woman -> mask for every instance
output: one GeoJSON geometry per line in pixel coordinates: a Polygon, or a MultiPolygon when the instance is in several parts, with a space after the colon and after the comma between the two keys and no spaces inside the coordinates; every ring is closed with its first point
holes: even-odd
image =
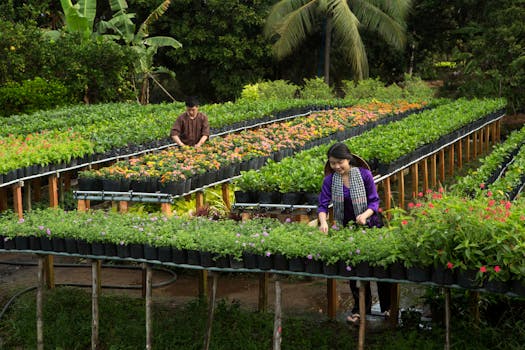
{"type": "MultiPolygon", "coordinates": [[[[329,203],[333,203],[334,220],[340,225],[347,226],[351,221],[359,225],[371,227],[381,227],[382,223],[378,211],[380,201],[372,174],[367,163],[360,158],[352,154],[344,143],[336,143],[330,147],[327,153],[328,160],[325,166],[325,176],[319,198],[318,213],[318,219],[322,233],[328,233],[328,224],[327,220],[329,203]]],[[[390,308],[390,294],[391,284],[378,282],[378,293],[382,312],[387,316],[390,308]]],[[[354,306],[351,313],[347,318],[348,323],[359,323],[359,293],[354,280],[349,280],[350,287],[354,300],[354,306]]],[[[366,307],[367,313],[371,313],[372,302],[370,284],[366,282],[366,307]]]]}

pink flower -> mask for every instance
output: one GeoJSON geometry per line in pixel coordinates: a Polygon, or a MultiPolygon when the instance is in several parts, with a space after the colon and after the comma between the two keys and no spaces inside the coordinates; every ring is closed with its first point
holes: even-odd
{"type": "Polygon", "coordinates": [[[408,206],[409,208],[413,208],[415,206],[414,203],[410,202],[409,201],[408,206]]]}
{"type": "Polygon", "coordinates": [[[450,262],[447,263],[447,268],[450,269],[452,269],[454,266],[454,264],[450,262]]]}
{"type": "Polygon", "coordinates": [[[310,254],[308,254],[307,257],[308,260],[312,260],[313,258],[314,257],[310,254]]]}
{"type": "Polygon", "coordinates": [[[288,223],[292,222],[291,218],[287,218],[286,217],[285,222],[288,223]]]}
{"type": "Polygon", "coordinates": [[[444,190],[441,186],[438,190],[439,193],[443,193],[444,191],[444,190]]]}
{"type": "Polygon", "coordinates": [[[486,188],[485,187],[485,184],[483,183],[482,183],[478,186],[482,189],[486,188]]]}
{"type": "Polygon", "coordinates": [[[353,270],[352,269],[350,266],[346,266],[346,270],[349,271],[353,270]]]}
{"type": "Polygon", "coordinates": [[[419,197],[423,197],[424,196],[423,192],[419,192],[418,195],[419,197]]]}
{"type": "Polygon", "coordinates": [[[380,206],[380,208],[378,208],[378,212],[381,213],[383,212],[383,210],[380,206]]]}
{"type": "Polygon", "coordinates": [[[429,208],[434,208],[434,207],[433,203],[429,202],[428,205],[429,208]]]}
{"type": "Polygon", "coordinates": [[[487,268],[485,266],[481,266],[479,270],[481,273],[486,273],[487,272],[487,268]]]}
{"type": "Polygon", "coordinates": [[[497,273],[501,271],[501,269],[499,265],[497,265],[494,267],[494,271],[497,273]]]}
{"type": "Polygon", "coordinates": [[[487,191],[487,195],[488,197],[492,197],[493,193],[491,191],[487,191]]]}
{"type": "Polygon", "coordinates": [[[403,224],[401,225],[407,225],[408,223],[408,221],[407,220],[403,220],[401,223],[403,224]]]}
{"type": "Polygon", "coordinates": [[[266,256],[269,257],[271,256],[271,252],[266,252],[266,256]]]}

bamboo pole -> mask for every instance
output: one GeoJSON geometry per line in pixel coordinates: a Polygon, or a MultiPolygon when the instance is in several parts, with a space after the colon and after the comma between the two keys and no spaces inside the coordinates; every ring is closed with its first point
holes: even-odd
{"type": "Polygon", "coordinates": [[[268,301],[268,297],[269,277],[270,273],[261,273],[259,276],[259,292],[258,307],[258,311],[261,312],[265,313],[267,311],[268,301]]]}
{"type": "Polygon", "coordinates": [[[273,341],[273,350],[281,350],[282,334],[282,320],[281,295],[281,291],[280,282],[277,280],[275,280],[275,313],[274,318],[273,341]]]}
{"type": "Polygon", "coordinates": [[[423,174],[423,190],[426,194],[429,188],[428,173],[428,162],[426,158],[422,160],[423,174]]]}
{"type": "Polygon", "coordinates": [[[212,292],[210,296],[210,299],[208,307],[208,316],[207,321],[206,332],[204,341],[203,350],[208,350],[211,340],[213,320],[216,300],[216,296],[217,282],[218,277],[217,273],[212,273],[212,292]]]}
{"type": "Polygon", "coordinates": [[[400,171],[398,174],[398,203],[401,208],[404,208],[405,206],[405,190],[404,175],[404,171],[400,171]]]}
{"type": "Polygon", "coordinates": [[[221,185],[222,193],[222,198],[226,208],[229,210],[227,211],[231,211],[230,191],[230,186],[228,183],[224,183],[221,185]]]}
{"type": "Polygon", "coordinates": [[[365,341],[366,323],[366,315],[365,296],[366,284],[370,282],[359,281],[359,308],[360,320],[359,327],[358,350],[364,350],[365,341]]]}
{"type": "Polygon", "coordinates": [[[335,320],[338,306],[337,303],[337,283],[336,285],[337,280],[335,279],[327,279],[327,301],[328,305],[327,306],[328,316],[331,320],[335,320]]]}
{"type": "Polygon", "coordinates": [[[454,144],[451,144],[448,149],[449,151],[449,165],[448,174],[453,177],[455,164],[454,144]]]}
{"type": "Polygon", "coordinates": [[[153,333],[152,324],[152,269],[150,264],[145,264],[146,274],[146,298],[145,303],[146,311],[145,309],[146,323],[146,349],[151,350],[152,348],[153,333]]]}
{"type": "Polygon", "coordinates": [[[410,171],[412,179],[412,197],[416,199],[419,191],[419,186],[418,181],[419,183],[418,167],[418,163],[411,165],[410,171]]]}
{"type": "Polygon", "coordinates": [[[31,181],[25,181],[24,184],[24,199],[26,206],[26,211],[29,212],[32,210],[32,196],[31,191],[32,193],[31,185],[31,181]]]}
{"type": "Polygon", "coordinates": [[[445,153],[444,149],[441,149],[439,152],[439,160],[440,158],[439,165],[439,174],[440,182],[443,184],[445,180],[445,153]]]}
{"type": "Polygon", "coordinates": [[[445,292],[445,325],[446,329],[445,338],[445,344],[444,349],[446,350],[450,350],[450,321],[451,315],[450,310],[451,296],[451,292],[449,288],[444,288],[445,292]]]}
{"type": "Polygon", "coordinates": [[[38,258],[38,270],[37,275],[38,280],[36,302],[36,316],[37,320],[36,324],[37,330],[37,350],[44,350],[43,325],[43,300],[44,278],[44,257],[39,255],[38,258]]]}
{"type": "Polygon", "coordinates": [[[23,218],[23,208],[22,191],[22,187],[20,183],[15,183],[12,188],[13,192],[13,200],[14,212],[18,214],[18,218],[21,219],[23,218]]]}
{"type": "Polygon", "coordinates": [[[430,160],[431,158],[430,166],[431,170],[430,171],[431,183],[431,187],[435,189],[437,185],[437,156],[435,153],[431,155],[430,160]]]}
{"type": "Polygon", "coordinates": [[[48,188],[49,186],[49,193],[50,207],[54,207],[52,208],[58,207],[59,203],[58,196],[58,175],[56,174],[52,174],[54,175],[49,175],[48,179],[49,183],[48,188]]]}
{"type": "Polygon", "coordinates": [[[100,279],[100,262],[97,260],[92,260],[92,321],[91,344],[91,349],[94,350],[98,349],[99,339],[99,311],[100,279]]]}
{"type": "Polygon", "coordinates": [[[471,157],[471,144],[472,140],[470,135],[468,135],[466,141],[466,160],[469,161],[470,161],[471,157]]]}

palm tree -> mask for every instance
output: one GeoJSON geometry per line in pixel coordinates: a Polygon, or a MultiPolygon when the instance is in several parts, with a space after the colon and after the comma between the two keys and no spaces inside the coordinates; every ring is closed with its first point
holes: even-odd
{"type": "Polygon", "coordinates": [[[410,8],[412,0],[281,0],[272,7],[266,23],[265,35],[270,38],[276,40],[273,45],[274,54],[279,60],[289,55],[312,33],[317,29],[320,20],[325,20],[324,78],[326,83],[329,83],[330,50],[331,46],[332,32],[336,44],[344,49],[348,61],[352,66],[356,80],[368,77],[368,64],[365,48],[359,32],[361,28],[377,32],[388,44],[400,49],[405,45],[405,19],[410,8]]]}

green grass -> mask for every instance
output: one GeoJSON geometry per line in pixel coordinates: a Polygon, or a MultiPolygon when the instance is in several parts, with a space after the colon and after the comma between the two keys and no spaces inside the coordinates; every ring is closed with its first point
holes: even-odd
{"type": "MultiPolygon", "coordinates": [[[[73,288],[59,288],[45,293],[44,327],[45,349],[90,349],[91,296],[89,291],[73,288]]],[[[264,314],[243,310],[237,302],[230,303],[221,300],[217,305],[210,348],[234,350],[271,349],[272,341],[273,313],[264,314]]],[[[144,300],[120,295],[102,295],[100,301],[100,328],[101,350],[143,349],[145,344],[144,300]]],[[[176,308],[166,304],[154,304],[153,349],[202,349],[207,311],[205,303],[197,300],[176,308]]],[[[357,330],[339,322],[307,320],[303,318],[284,318],[282,349],[351,349],[357,347],[357,330]]],[[[468,322],[453,321],[452,340],[452,349],[524,349],[525,321],[514,316],[496,327],[482,323],[478,329],[468,322]]],[[[19,299],[0,322],[0,348],[8,350],[36,349],[35,293],[28,293],[19,299]]],[[[436,325],[429,331],[400,328],[394,331],[367,334],[367,349],[420,349],[431,350],[443,349],[444,339],[444,330],[436,325]]]]}

